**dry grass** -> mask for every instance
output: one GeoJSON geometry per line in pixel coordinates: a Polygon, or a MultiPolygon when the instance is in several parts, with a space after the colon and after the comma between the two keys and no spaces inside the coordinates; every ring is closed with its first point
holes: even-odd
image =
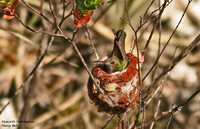
{"type": "MultiPolygon", "coordinates": [[[[9,100],[11,102],[0,115],[0,128],[7,129],[2,127],[2,120],[30,120],[34,123],[20,125],[20,128],[47,129],[100,129],[107,123],[105,129],[114,129],[119,122],[119,117],[116,116],[112,118],[107,114],[98,112],[96,108],[90,101],[87,94],[87,81],[89,76],[86,67],[90,67],[96,59],[94,51],[93,42],[99,57],[104,57],[110,53],[114,36],[112,30],[124,29],[128,36],[126,40],[126,50],[129,51],[135,42],[138,46],[138,51],[144,52],[145,60],[141,68],[141,79],[143,79],[143,89],[141,100],[143,103],[137,111],[130,111],[126,117],[126,121],[138,128],[171,129],[196,129],[200,128],[200,96],[199,92],[200,86],[200,48],[199,41],[190,49],[187,48],[199,33],[199,16],[200,0],[192,1],[186,11],[187,0],[174,0],[164,8],[161,18],[156,19],[161,11],[160,9],[153,13],[153,11],[163,4],[163,0],[159,3],[155,0],[145,17],[144,14],[151,2],[132,0],[127,0],[128,6],[123,5],[125,2],[121,0],[113,0],[113,3],[106,2],[97,9],[87,27],[75,32],[72,15],[64,21],[60,27],[63,33],[59,33],[55,34],[57,28],[28,7],[21,0],[18,8],[17,13],[22,22],[38,32],[32,32],[15,19],[11,21],[0,19],[0,108],[1,112],[9,100]],[[173,33],[182,15],[184,14],[183,20],[175,33],[173,33]],[[146,23],[136,30],[141,24],[139,16],[143,18],[143,22],[150,16],[146,23]],[[183,52],[188,52],[188,56],[176,58],[183,52]],[[154,63],[156,66],[149,72],[154,63]],[[149,36],[151,33],[153,34],[151,40],[149,36]],[[89,39],[87,29],[91,37],[89,39]],[[160,52],[167,46],[162,53],[160,52]],[[198,91],[194,96],[191,95],[198,91]],[[149,39],[149,45],[146,44],[149,39]],[[146,50],[142,49],[146,46],[146,50]],[[135,28],[134,31],[131,25],[135,28]],[[65,36],[64,38],[59,35],[65,36]]],[[[24,0],[27,4],[41,12],[51,21],[55,20],[51,11],[48,1],[38,1],[24,0]]],[[[54,1],[53,7],[57,21],[62,20],[62,0],[58,0],[56,5],[54,1]]],[[[66,9],[66,15],[71,13],[72,6],[70,2],[66,9]]],[[[136,46],[134,52],[137,56],[136,46]]],[[[66,0],[66,4],[71,1],[66,0]]]]}

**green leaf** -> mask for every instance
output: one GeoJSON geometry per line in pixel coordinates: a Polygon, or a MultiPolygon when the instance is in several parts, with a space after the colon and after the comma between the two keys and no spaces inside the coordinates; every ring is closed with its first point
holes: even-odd
{"type": "Polygon", "coordinates": [[[13,0],[0,0],[0,4],[11,4],[9,3],[13,0]]]}
{"type": "Polygon", "coordinates": [[[11,7],[15,0],[0,0],[0,6],[7,6],[7,8],[11,8],[11,7]]]}
{"type": "Polygon", "coordinates": [[[100,0],[76,0],[76,5],[79,10],[83,13],[90,12],[97,8],[100,4],[100,0]]]}

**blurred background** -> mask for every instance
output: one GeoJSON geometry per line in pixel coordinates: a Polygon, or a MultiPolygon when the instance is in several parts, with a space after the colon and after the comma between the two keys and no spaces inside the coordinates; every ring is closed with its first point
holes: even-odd
{"type": "MultiPolygon", "coordinates": [[[[5,20],[1,18],[0,21],[0,109],[2,109],[10,99],[14,96],[12,101],[0,115],[0,129],[8,129],[2,126],[2,120],[28,120],[33,122],[26,124],[19,128],[32,129],[100,129],[104,126],[111,116],[102,112],[98,112],[96,107],[89,99],[87,92],[87,83],[89,76],[76,52],[69,42],[59,37],[55,37],[47,53],[37,69],[32,76],[28,77],[31,71],[37,63],[39,58],[52,38],[47,34],[31,32],[15,19],[11,20],[5,20]],[[22,89],[18,90],[21,86],[24,85],[22,89]],[[13,95],[18,91],[16,96],[13,95]]],[[[157,9],[163,4],[164,0],[154,0],[152,6],[148,8],[152,1],[140,0],[114,0],[110,1],[102,0],[102,5],[96,10],[87,26],[77,32],[74,39],[79,50],[90,69],[96,58],[92,44],[93,43],[98,53],[99,57],[105,57],[111,52],[113,47],[114,32],[122,28],[127,33],[126,44],[126,51],[128,52],[133,44],[135,37],[134,32],[128,23],[127,12],[134,28],[140,27],[140,21],[148,9],[146,16],[150,16],[147,23],[137,32],[142,35],[138,39],[139,48],[141,52],[146,44],[153,27],[154,31],[148,47],[145,53],[145,60],[142,66],[142,77],[146,77],[145,76],[157,59],[159,49],[163,48],[176,28],[189,0],[172,0],[170,4],[165,8],[158,25],[154,28],[155,24],[155,18],[159,11],[152,14],[153,11],[157,9]]],[[[163,111],[167,111],[173,107],[186,101],[196,90],[200,88],[200,46],[197,47],[173,69],[163,81],[162,86],[147,106],[145,110],[145,123],[154,119],[155,111],[159,117],[163,111]]],[[[145,79],[143,83],[144,88],[153,82],[171,62],[175,56],[176,56],[188,46],[200,32],[200,0],[192,0],[188,8],[180,25],[170,41],[156,66],[156,70],[153,70],[145,79]]],[[[200,129],[200,94],[197,94],[183,109],[182,111],[178,112],[169,119],[162,119],[150,125],[144,128],[165,129],[170,122],[168,129],[200,129]]],[[[19,0],[19,4],[17,7],[17,14],[23,23],[35,30],[44,30],[52,33],[56,30],[49,23],[19,0]]],[[[39,0],[35,1],[29,0],[24,0],[27,4],[41,12],[53,22],[53,16],[50,9],[48,0],[39,0]]],[[[73,14],[63,22],[61,28],[66,35],[71,38],[75,29],[73,14]]],[[[62,18],[62,0],[51,1],[55,15],[58,21],[62,18]]],[[[114,129],[119,120],[116,116],[107,124],[106,129],[114,129]]],[[[69,4],[66,8],[66,14],[71,13],[72,5],[70,0],[65,0],[66,5],[69,4]]],[[[136,114],[131,112],[130,123],[134,120],[136,114]]]]}

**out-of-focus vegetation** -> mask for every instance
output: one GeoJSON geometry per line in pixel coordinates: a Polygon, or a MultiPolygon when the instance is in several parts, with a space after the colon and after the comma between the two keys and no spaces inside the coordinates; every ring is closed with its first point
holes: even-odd
{"type": "MultiPolygon", "coordinates": [[[[21,125],[20,128],[31,129],[100,129],[106,124],[111,116],[107,114],[98,112],[96,108],[90,101],[87,94],[87,83],[89,76],[77,53],[70,42],[61,37],[54,37],[46,33],[32,32],[24,26],[16,19],[7,21],[1,18],[0,21],[0,110],[4,107],[7,102],[19,91],[12,101],[0,115],[0,123],[5,120],[30,120],[34,123],[21,125]],[[36,64],[51,40],[53,41],[49,48],[47,53],[37,69],[29,78],[29,74],[36,64]]],[[[73,14],[67,18],[60,27],[65,35],[71,38],[75,34],[74,41],[88,66],[90,68],[96,59],[93,46],[93,43],[98,53],[99,57],[105,57],[111,52],[114,38],[113,30],[123,29],[127,33],[126,46],[127,53],[133,45],[135,37],[134,32],[128,23],[127,12],[134,28],[138,27],[141,19],[152,1],[140,0],[116,0],[108,1],[104,0],[100,7],[96,10],[87,26],[75,33],[72,32],[75,31],[73,14]]],[[[184,102],[200,87],[200,45],[194,48],[189,55],[185,58],[171,71],[162,79],[160,87],[153,91],[157,91],[145,109],[144,117],[144,121],[140,120],[138,124],[152,121],[155,116],[159,116],[163,113],[184,102]]],[[[172,0],[170,4],[165,8],[158,25],[154,28],[155,22],[154,18],[158,15],[159,9],[155,14],[151,15],[154,10],[158,8],[164,1],[155,0],[148,12],[146,16],[151,16],[147,23],[138,31],[141,36],[137,39],[141,53],[146,44],[153,28],[154,31],[144,56],[145,60],[142,66],[142,77],[144,77],[155,62],[157,55],[164,46],[175,29],[186,7],[188,0],[172,0]]],[[[156,70],[152,70],[143,82],[144,89],[154,81],[179,53],[188,47],[188,46],[200,32],[200,0],[193,0],[189,6],[180,25],[170,41],[156,66],[156,70]]],[[[19,0],[17,11],[18,16],[25,25],[38,31],[42,31],[54,33],[57,28],[27,6],[28,5],[41,12],[51,21],[55,21],[53,14],[59,23],[62,18],[63,5],[61,0],[35,0],[25,0],[26,4],[19,0]],[[49,6],[49,1],[52,1],[53,15],[49,6]]],[[[191,101],[184,106],[183,110],[174,114],[170,118],[160,119],[153,124],[149,124],[146,128],[163,129],[167,128],[169,122],[169,129],[196,129],[200,128],[200,94],[197,94],[191,101]]],[[[115,117],[107,124],[106,129],[114,129],[119,121],[119,117],[115,117]]],[[[66,14],[70,13],[73,6],[70,0],[65,0],[66,14]]],[[[138,111],[131,111],[128,116],[131,124],[134,120],[138,111]]],[[[136,48],[133,52],[136,53],[136,48]]],[[[148,99],[143,102],[148,102],[148,99]]]]}

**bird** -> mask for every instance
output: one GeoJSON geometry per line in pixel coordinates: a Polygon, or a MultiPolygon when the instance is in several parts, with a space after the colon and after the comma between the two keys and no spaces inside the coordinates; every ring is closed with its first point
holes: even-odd
{"type": "Polygon", "coordinates": [[[89,78],[87,86],[88,90],[88,94],[91,100],[97,105],[98,109],[98,111],[103,112],[105,112],[111,114],[118,114],[118,115],[125,112],[130,109],[134,110],[137,108],[139,100],[139,89],[141,88],[139,84],[138,85],[138,80],[139,72],[137,66],[139,62],[138,63],[138,58],[131,53],[126,53],[125,50],[125,44],[126,34],[123,30],[119,30],[115,33],[115,37],[113,43],[113,48],[112,52],[105,57],[99,59],[95,62],[94,63],[91,72],[93,79],[91,77],[89,78]]]}
{"type": "Polygon", "coordinates": [[[111,73],[118,72],[116,71],[121,71],[125,69],[128,63],[128,61],[125,50],[125,44],[126,34],[123,30],[119,30],[115,33],[115,37],[113,45],[113,49],[110,55],[108,55],[108,57],[104,62],[104,67],[106,72],[110,74],[111,73]]]}

